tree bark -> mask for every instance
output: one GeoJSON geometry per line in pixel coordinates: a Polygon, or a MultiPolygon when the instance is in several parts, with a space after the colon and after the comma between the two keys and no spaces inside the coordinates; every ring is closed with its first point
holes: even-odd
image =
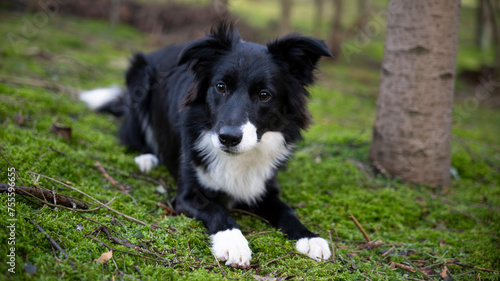
{"type": "Polygon", "coordinates": [[[281,29],[281,33],[282,35],[287,34],[291,32],[291,24],[290,17],[292,6],[292,0],[281,0],[282,8],[282,16],[281,29]]]}
{"type": "Polygon", "coordinates": [[[388,18],[385,42],[385,51],[382,65],[380,90],[377,102],[377,114],[373,132],[373,139],[370,152],[370,160],[376,169],[412,183],[447,187],[450,182],[450,164],[451,160],[450,145],[455,74],[458,39],[460,0],[390,0],[388,4],[388,18]]]}
{"type": "Polygon", "coordinates": [[[476,14],[475,39],[475,43],[478,48],[485,50],[489,44],[489,35],[491,31],[491,18],[489,14],[491,11],[488,10],[488,5],[487,0],[478,0],[477,3],[476,14]]]}
{"type": "Polygon", "coordinates": [[[331,22],[332,26],[332,30],[331,37],[329,41],[329,47],[334,59],[338,58],[341,51],[341,46],[344,36],[344,28],[342,24],[343,4],[343,0],[332,0],[335,11],[331,22]]]}
{"type": "Polygon", "coordinates": [[[323,21],[324,0],[316,0],[314,1],[315,5],[314,26],[314,36],[317,37],[322,37],[322,30],[321,25],[323,21]]]}
{"type": "Polygon", "coordinates": [[[366,24],[368,20],[369,14],[369,4],[368,0],[358,0],[358,13],[359,17],[358,24],[359,28],[363,28],[366,24]]]}
{"type": "MultiPolygon", "coordinates": [[[[500,6],[498,2],[494,0],[485,0],[488,9],[490,14],[492,29],[492,34],[494,53],[494,76],[495,74],[494,81],[496,82],[500,82],[500,18],[500,6]]],[[[500,87],[495,87],[494,92],[495,96],[500,96],[500,87]]]]}

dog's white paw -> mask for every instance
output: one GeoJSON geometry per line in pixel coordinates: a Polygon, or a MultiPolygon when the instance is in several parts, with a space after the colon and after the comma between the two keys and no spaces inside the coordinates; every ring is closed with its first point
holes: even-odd
{"type": "Polygon", "coordinates": [[[135,162],[138,166],[141,172],[148,172],[157,166],[158,166],[159,160],[155,155],[151,154],[143,154],[136,157],[135,158],[135,162]]]}
{"type": "Polygon", "coordinates": [[[307,255],[311,258],[318,261],[322,260],[326,260],[330,258],[331,252],[328,243],[325,239],[317,237],[312,238],[303,238],[298,240],[296,244],[296,249],[300,252],[307,255]]]}
{"type": "Polygon", "coordinates": [[[251,255],[252,253],[248,245],[248,242],[239,229],[235,229],[220,231],[213,235],[212,236],[212,251],[217,259],[224,261],[226,261],[225,265],[229,266],[245,268],[250,266],[251,255]]]}

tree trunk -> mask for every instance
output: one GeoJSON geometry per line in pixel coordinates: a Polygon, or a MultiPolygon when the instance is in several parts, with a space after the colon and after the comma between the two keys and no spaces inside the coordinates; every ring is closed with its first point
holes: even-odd
{"type": "Polygon", "coordinates": [[[344,36],[344,29],[342,24],[343,4],[343,0],[332,0],[335,11],[331,22],[332,26],[331,37],[329,41],[329,47],[334,59],[338,58],[341,51],[341,46],[344,36]]]}
{"type": "MultiPolygon", "coordinates": [[[[500,18],[500,8],[499,3],[494,0],[486,0],[486,4],[490,13],[490,16],[492,28],[492,34],[494,53],[494,72],[495,77],[492,79],[496,82],[500,82],[500,18]]],[[[500,96],[500,87],[495,87],[494,93],[497,97],[500,96]]]]}
{"type": "Polygon", "coordinates": [[[380,91],[377,103],[377,114],[373,132],[373,138],[370,154],[370,160],[376,169],[412,183],[447,187],[450,182],[450,145],[453,98],[459,26],[460,0],[390,0],[388,4],[389,14],[387,24],[384,59],[382,63],[380,91]]]}
{"type": "Polygon", "coordinates": [[[282,35],[287,34],[291,32],[291,28],[290,17],[292,5],[292,0],[281,0],[282,8],[282,16],[281,29],[281,33],[282,35]]]}
{"type": "Polygon", "coordinates": [[[358,12],[359,18],[358,23],[358,27],[362,29],[366,24],[368,20],[369,14],[369,5],[368,0],[358,0],[358,12]]]}
{"type": "Polygon", "coordinates": [[[491,31],[491,18],[489,14],[492,11],[489,11],[488,6],[487,0],[477,0],[477,6],[476,11],[475,42],[476,46],[484,51],[488,47],[489,43],[489,35],[491,31]]]}
{"type": "Polygon", "coordinates": [[[323,21],[324,0],[316,0],[314,1],[315,5],[314,26],[314,35],[319,38],[322,37],[322,30],[321,25],[323,21]]]}

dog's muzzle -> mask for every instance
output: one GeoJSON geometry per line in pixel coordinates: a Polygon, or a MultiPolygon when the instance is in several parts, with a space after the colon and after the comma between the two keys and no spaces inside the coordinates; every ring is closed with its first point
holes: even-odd
{"type": "Polygon", "coordinates": [[[237,146],[241,141],[243,137],[243,132],[240,127],[230,126],[224,126],[219,130],[218,137],[220,143],[224,146],[228,148],[231,148],[237,146]]]}
{"type": "Polygon", "coordinates": [[[252,149],[256,146],[258,142],[256,128],[253,124],[247,121],[246,123],[240,126],[231,126],[227,125],[220,128],[217,132],[212,135],[212,142],[214,146],[227,153],[234,154],[238,154],[246,152],[252,149]]]}

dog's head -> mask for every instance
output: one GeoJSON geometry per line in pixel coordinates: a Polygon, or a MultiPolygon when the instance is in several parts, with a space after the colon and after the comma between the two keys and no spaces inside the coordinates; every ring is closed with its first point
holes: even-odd
{"type": "Polygon", "coordinates": [[[205,104],[210,114],[213,146],[229,153],[243,153],[250,150],[269,132],[281,132],[288,144],[300,138],[300,130],[307,128],[310,123],[310,116],[306,104],[309,94],[306,88],[314,82],[314,71],[321,56],[332,56],[323,41],[294,34],[272,41],[265,46],[243,41],[231,23],[222,22],[217,28],[213,28],[208,36],[190,43],[186,46],[179,56],[177,65],[188,64],[195,75],[194,86],[184,99],[184,105],[205,104]]]}

